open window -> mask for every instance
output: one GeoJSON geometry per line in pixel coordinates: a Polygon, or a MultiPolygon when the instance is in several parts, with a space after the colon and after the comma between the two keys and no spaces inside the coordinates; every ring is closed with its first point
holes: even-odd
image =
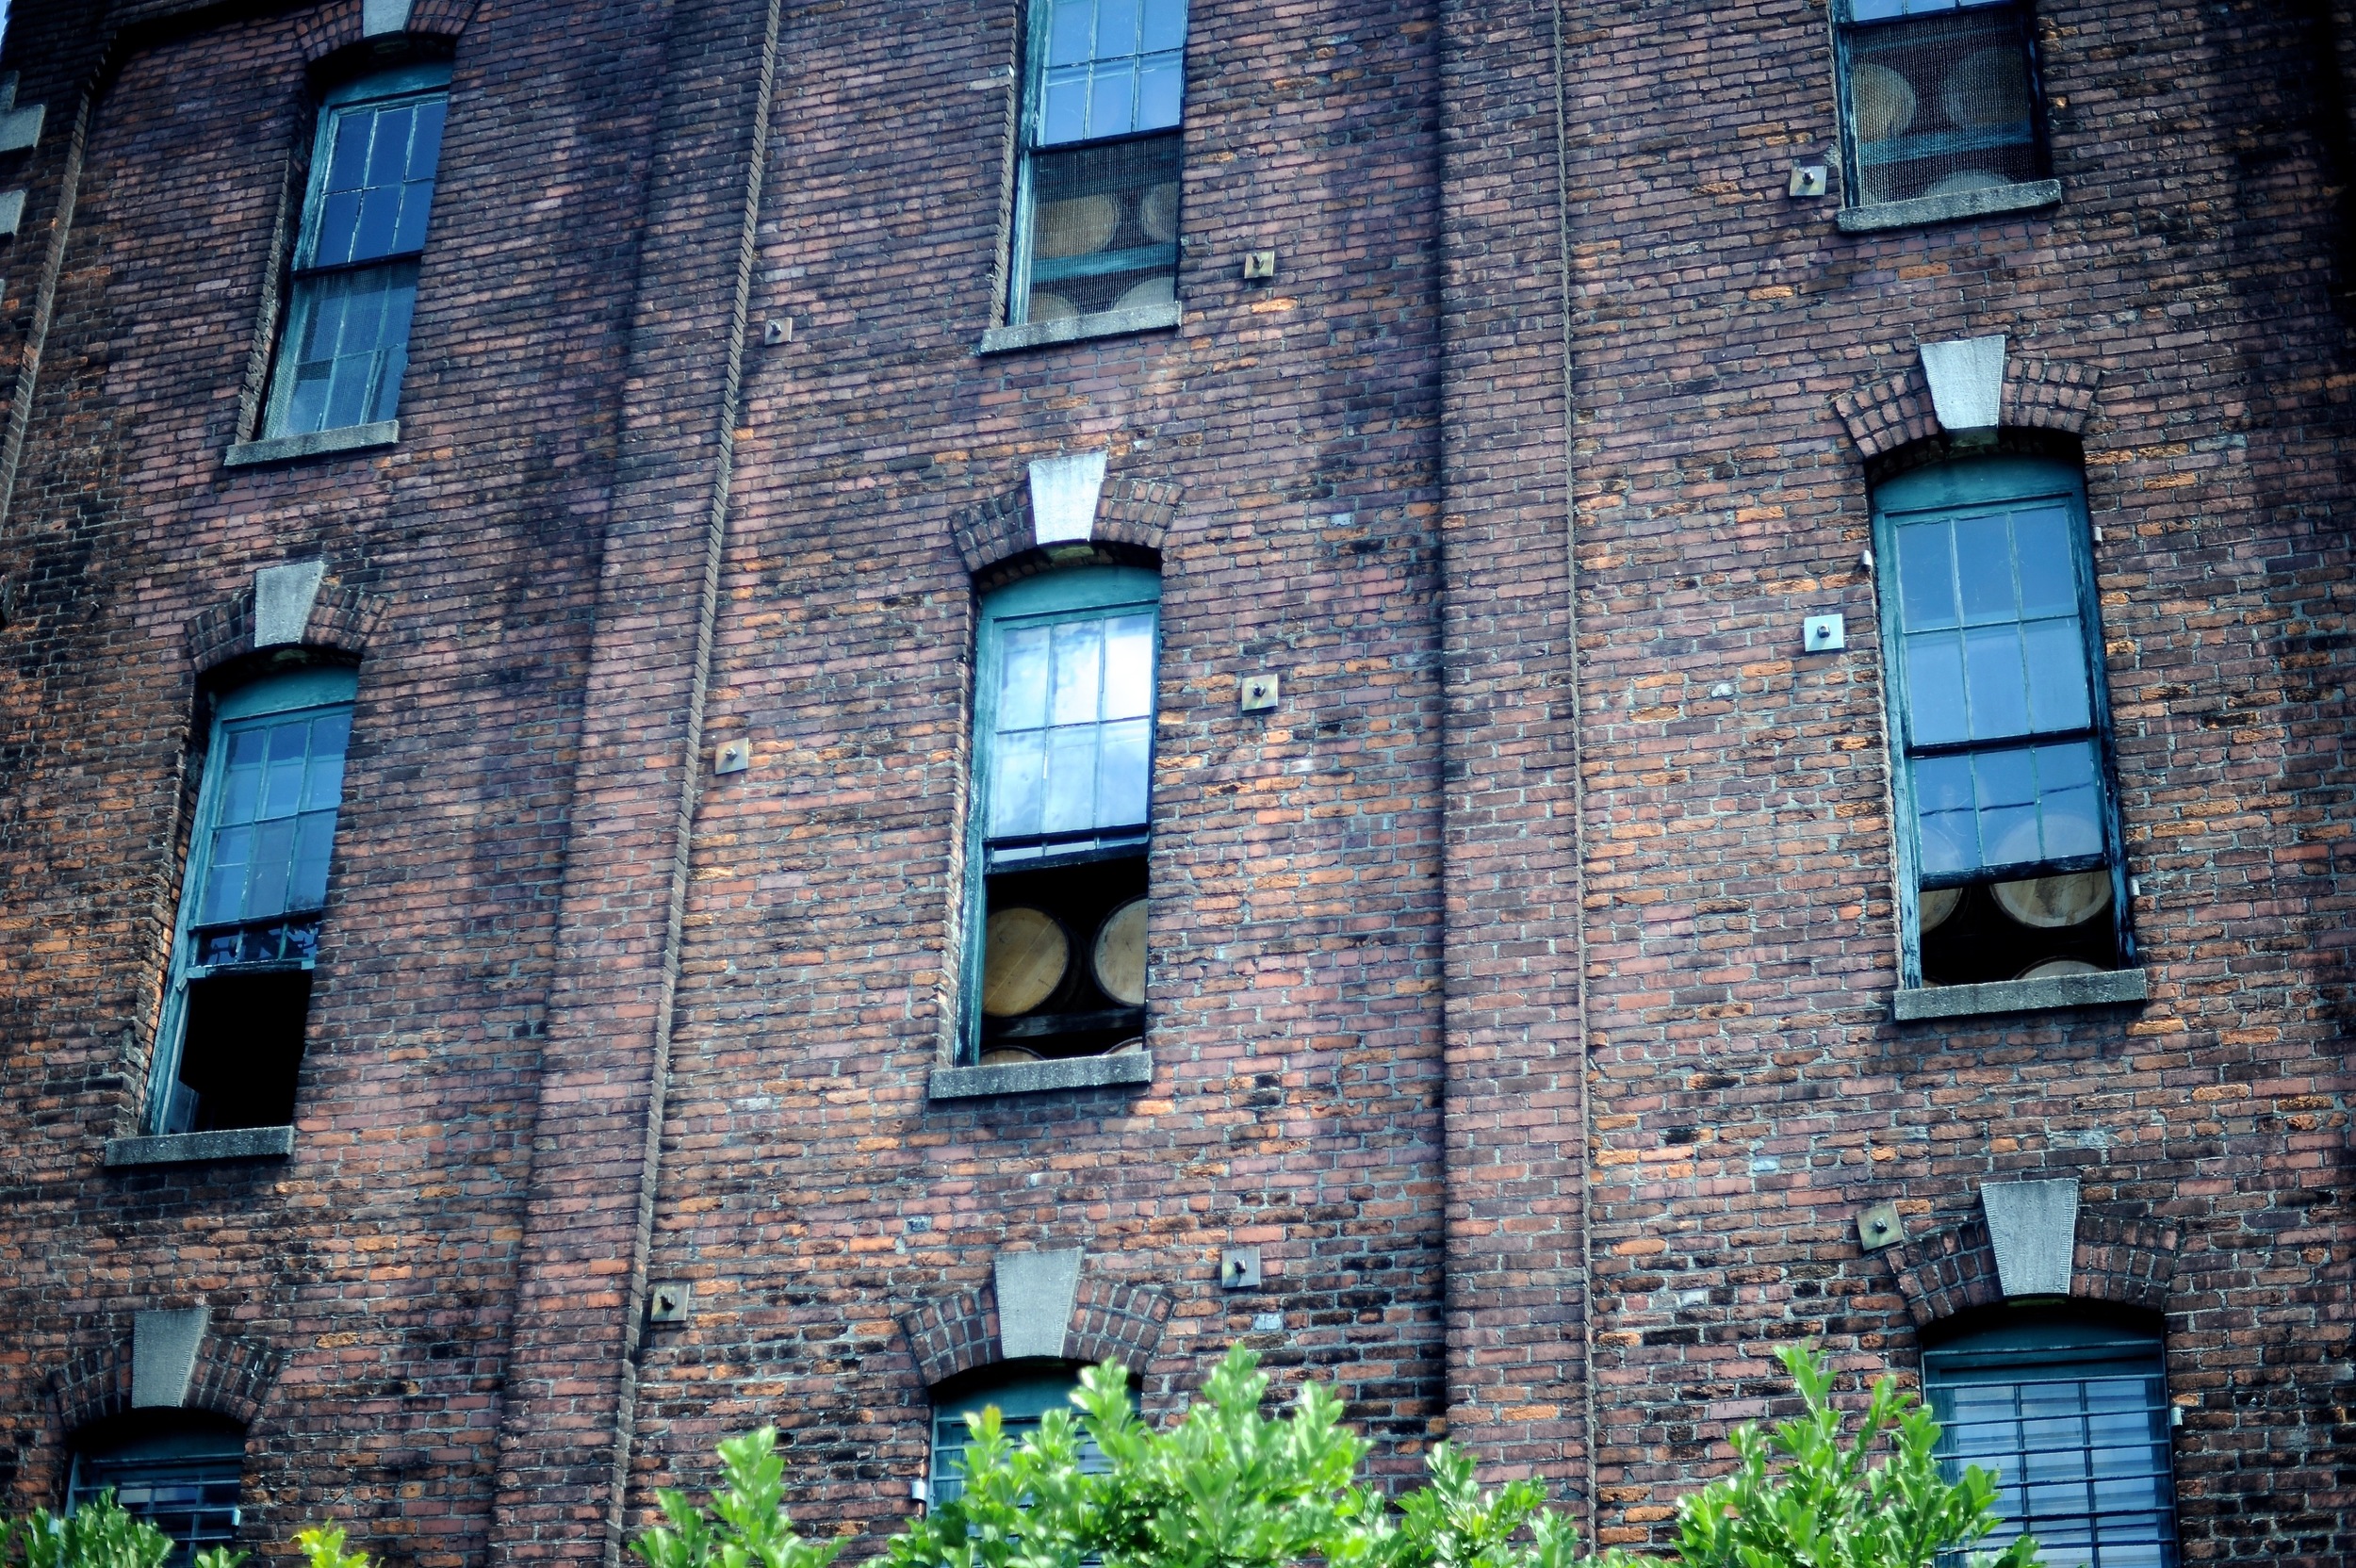
{"type": "Polygon", "coordinates": [[[148,1111],[150,1132],[172,1134],[290,1124],[349,741],[357,675],[349,668],[314,668],[237,687],[217,700],[199,793],[148,1111]]]}
{"type": "MultiPolygon", "coordinates": [[[[1924,1397],[1942,1429],[1938,1452],[1955,1475],[1969,1463],[1994,1474],[2002,1527],[1980,1545],[1993,1551],[2024,1532],[2033,1536],[2051,1568],[2174,1568],[2178,1560],[2163,1348],[2158,1333],[2060,1309],[2009,1314],[1938,1343],[1923,1352],[1924,1397]]],[[[1941,1554],[1940,1568],[1963,1568],[1964,1552],[1941,1554]]]]}
{"type": "Polygon", "coordinates": [[[233,1543],[240,1521],[239,1503],[245,1440],[243,1429],[228,1420],[177,1411],[133,1413],[76,1435],[69,1478],[67,1507],[69,1512],[109,1491],[123,1510],[152,1525],[174,1542],[163,1568],[187,1568],[197,1551],[233,1543]]]}
{"type": "Polygon", "coordinates": [[[2084,490],[2076,465],[2049,458],[1993,456],[1936,464],[1883,482],[1873,493],[1876,542],[1886,566],[1881,600],[1898,816],[1905,987],[2042,978],[2119,969],[2133,962],[2121,840],[2109,760],[2109,717],[2084,490]]]}
{"type": "Polygon", "coordinates": [[[1854,208],[1998,190],[2046,179],[2048,172],[2038,82],[2028,6],[2014,0],[1835,0],[1846,198],[1854,208]]]}
{"type": "MultiPolygon", "coordinates": [[[[1070,1398],[1078,1386],[1077,1368],[1059,1364],[1029,1363],[989,1366],[935,1392],[927,1497],[934,1506],[955,1500],[962,1490],[962,1460],[973,1434],[969,1419],[990,1407],[1000,1411],[1001,1428],[1010,1444],[1018,1444],[1037,1432],[1042,1416],[1051,1410],[1065,1410],[1079,1417],[1070,1398]]],[[[1101,1452],[1083,1431],[1080,1440],[1080,1463],[1083,1473],[1103,1473],[1108,1466],[1101,1452]]]]}
{"type": "Polygon", "coordinates": [[[436,178],[450,73],[448,64],[424,64],[370,75],[331,90],[322,104],[292,261],[286,315],[270,375],[261,436],[274,439],[392,420],[405,367],[419,266],[436,178]]]}
{"type": "Polygon", "coordinates": [[[1007,323],[1050,322],[1174,302],[1178,251],[1186,0],[1032,0],[1027,29],[1015,239],[1007,323]]]}
{"type": "Polygon", "coordinates": [[[1149,569],[1106,566],[1047,573],[985,596],[979,626],[970,869],[982,919],[969,922],[964,1060],[993,1065],[1142,1048],[1146,979],[1147,858],[1159,579],[1149,569]]]}

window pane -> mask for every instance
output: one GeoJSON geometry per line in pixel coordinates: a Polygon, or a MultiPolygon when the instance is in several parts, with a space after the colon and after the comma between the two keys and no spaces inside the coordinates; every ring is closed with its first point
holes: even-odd
{"type": "Polygon", "coordinates": [[[2040,785],[2045,857],[2051,859],[2101,853],[2103,848],[2099,792],[2096,786],[2095,744],[2090,741],[2063,745],[2039,747],[2035,754],[2040,785]]]}
{"type": "Polygon", "coordinates": [[[1091,723],[1100,716],[1103,622],[1064,622],[1053,628],[1053,662],[1049,723],[1059,726],[1091,723]]]}
{"type": "Polygon", "coordinates": [[[1049,629],[1042,627],[1028,627],[1006,631],[1002,638],[1000,656],[1001,676],[994,724],[1001,730],[1035,728],[1045,724],[1049,643],[1049,629]]]}
{"type": "Polygon", "coordinates": [[[437,97],[420,102],[415,108],[415,122],[404,175],[409,181],[431,182],[436,175],[439,152],[447,115],[447,100],[437,97]]]}
{"type": "Polygon", "coordinates": [[[2008,737],[2027,732],[2026,672],[2022,661],[2020,631],[2013,624],[1997,627],[1975,627],[1966,629],[1964,640],[1971,737],[1977,739],[2008,737]]]}
{"type": "Polygon", "coordinates": [[[1077,831],[1098,825],[1094,809],[1097,728],[1092,725],[1077,725],[1047,730],[1046,791],[1039,831],[1050,834],[1077,831]]]}
{"type": "Polygon", "coordinates": [[[1971,732],[1967,718],[1962,646],[1955,632],[1939,632],[1925,636],[1911,636],[1906,640],[1909,739],[1914,745],[1932,745],[1965,740],[1971,732]]]}
{"type": "Polygon", "coordinates": [[[324,904],[336,813],[332,810],[308,812],[298,818],[287,902],[289,909],[317,909],[324,904]]]}
{"type": "Polygon", "coordinates": [[[1082,64],[1093,58],[1093,0],[1057,0],[1053,8],[1048,43],[1047,62],[1051,67],[1082,64]]]}
{"type": "Polygon", "coordinates": [[[1183,90],[1183,64],[1176,55],[1146,59],[1140,69],[1137,129],[1147,130],[1167,128],[1180,124],[1183,90]]]}
{"type": "Polygon", "coordinates": [[[1151,715],[1153,696],[1153,617],[1146,614],[1117,617],[1105,623],[1105,686],[1103,708],[1107,720],[1151,715]]]}
{"type": "Polygon", "coordinates": [[[2018,619],[2018,602],[2013,584],[2013,566],[2007,518],[1998,515],[1958,518],[1955,525],[1955,554],[1963,620],[1968,624],[2018,619]]]}
{"type": "Polygon", "coordinates": [[[313,720],[310,746],[311,763],[303,792],[303,804],[305,808],[334,808],[339,805],[346,753],[352,722],[350,713],[346,710],[313,720]]]}
{"type": "Polygon", "coordinates": [[[1050,144],[1081,139],[1086,136],[1088,97],[1088,71],[1083,66],[1051,74],[1045,89],[1039,137],[1042,143],[1050,144]]]}
{"type": "Polygon", "coordinates": [[[391,417],[397,402],[415,295],[417,263],[398,262],[386,266],[297,280],[290,316],[292,354],[282,353],[278,377],[293,379],[287,392],[272,405],[276,416],[267,433],[278,435],[337,428],[391,417]]]}
{"type": "Polygon", "coordinates": [[[261,813],[265,818],[290,815],[300,808],[310,729],[307,722],[277,725],[270,730],[269,756],[264,782],[261,813]]]}
{"type": "Polygon", "coordinates": [[[367,179],[370,187],[397,188],[406,174],[409,136],[414,124],[414,111],[409,106],[375,108],[367,179]]]}
{"type": "Polygon", "coordinates": [[[1000,735],[997,740],[997,764],[991,787],[990,838],[1032,836],[1041,831],[1043,803],[1046,731],[1035,729],[1025,732],[1000,735]]]}
{"type": "Polygon", "coordinates": [[[223,829],[215,836],[205,892],[198,906],[197,923],[210,923],[237,919],[241,911],[254,832],[249,825],[223,829]]]}
{"type": "Polygon", "coordinates": [[[2035,732],[2086,727],[2091,722],[2085,652],[2078,621],[2074,619],[2032,622],[2021,628],[2028,680],[2029,728],[2035,732]]]}
{"type": "Polygon", "coordinates": [[[1184,0],[1144,0],[1140,47],[1147,52],[1176,51],[1184,45],[1187,9],[1184,0]]]}
{"type": "Polygon", "coordinates": [[[1103,726],[1095,826],[1114,826],[1142,824],[1147,820],[1149,753],[1151,739],[1151,721],[1140,718],[1103,726]]]}
{"type": "Polygon", "coordinates": [[[1943,757],[1923,760],[1915,764],[1912,775],[1918,819],[1918,833],[1923,874],[1936,874],[1969,870],[1978,865],[1977,840],[1971,765],[1968,757],[1943,757]]]}
{"type": "Polygon", "coordinates": [[[2071,614],[2077,611],[2077,582],[2070,547],[2070,514],[2057,507],[2016,514],[2011,520],[2023,616],[2071,614]]]}
{"type": "Polygon", "coordinates": [[[321,266],[338,265],[351,260],[356,242],[362,192],[355,190],[332,193],[321,204],[319,233],[313,258],[314,265],[321,266]]]}
{"type": "Polygon", "coordinates": [[[1901,527],[1896,532],[1903,627],[1906,631],[1920,631],[1955,626],[1958,623],[1953,575],[1953,528],[1942,521],[1901,527]]]}
{"type": "Polygon", "coordinates": [[[1137,54],[1138,46],[1138,0],[1097,0],[1096,36],[1093,53],[1096,59],[1104,60],[1137,54]]]}
{"type": "Polygon", "coordinates": [[[1087,134],[1091,138],[1124,135],[1137,128],[1134,112],[1136,94],[1136,68],[1134,64],[1096,65],[1091,87],[1087,134]]]}
{"type": "Polygon", "coordinates": [[[265,821],[254,829],[254,860],[240,918],[251,918],[283,912],[287,906],[286,900],[293,855],[294,823],[289,818],[265,821]]]}
{"type": "Polygon", "coordinates": [[[373,116],[368,110],[335,110],[332,153],[324,188],[327,191],[353,191],[365,187],[373,116]]]}

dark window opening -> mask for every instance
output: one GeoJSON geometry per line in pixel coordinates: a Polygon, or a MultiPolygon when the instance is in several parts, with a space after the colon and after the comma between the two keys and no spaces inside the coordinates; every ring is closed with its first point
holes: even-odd
{"type": "Polygon", "coordinates": [[[245,1436],[235,1425],[182,1418],[166,1427],[104,1433],[78,1443],[73,1461],[67,1503],[69,1512],[108,1491],[125,1511],[152,1525],[175,1543],[164,1568],[187,1568],[197,1551],[233,1543],[240,1522],[239,1498],[245,1436]]]}
{"type": "Polygon", "coordinates": [[[2008,0],[1846,0],[1839,31],[1841,93],[1851,205],[1870,205],[1990,189],[2044,179],[2047,172],[2036,66],[2026,8],[2008,0]]]}
{"type": "Polygon", "coordinates": [[[178,1133],[288,1125],[292,1120],[311,983],[310,971],[295,968],[259,972],[216,972],[189,983],[180,1062],[164,1132],[178,1133]]]}
{"type": "Polygon", "coordinates": [[[1099,853],[1077,863],[1004,872],[988,878],[979,1060],[986,1064],[1098,1054],[1142,1045],[1144,1020],[1146,861],[1141,844],[1125,852],[1099,853]]]}
{"type": "MultiPolygon", "coordinates": [[[[969,1418],[994,1407],[999,1413],[1001,1429],[1011,1447],[1036,1435],[1045,1413],[1055,1410],[1068,1411],[1078,1424],[1080,1413],[1070,1398],[1078,1386],[1076,1370],[1055,1363],[1001,1364],[971,1379],[959,1379],[954,1389],[936,1389],[928,1495],[934,1506],[954,1501],[963,1491],[962,1461],[973,1435],[969,1418]]],[[[1110,1464],[1082,1429],[1078,1455],[1082,1474],[1103,1474],[1110,1464]]]]}

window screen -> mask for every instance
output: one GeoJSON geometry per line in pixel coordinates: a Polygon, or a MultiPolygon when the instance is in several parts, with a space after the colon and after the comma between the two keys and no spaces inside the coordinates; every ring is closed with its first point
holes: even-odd
{"type": "Polygon", "coordinates": [[[282,436],[392,419],[405,366],[412,310],[447,109],[447,68],[430,68],[373,78],[332,95],[322,113],[296,251],[286,328],[273,375],[266,434],[282,436]]]}
{"type": "Polygon", "coordinates": [[[2036,71],[2025,8],[2002,0],[1846,0],[1839,40],[1852,204],[1866,205],[1995,188],[2045,177],[2036,71]]]}
{"type": "MultiPolygon", "coordinates": [[[[1973,1463],[1996,1476],[2002,1528],[1981,1546],[1991,1550],[2025,1532],[2035,1537],[2049,1568],[2172,1568],[2176,1561],[2168,1415],[2161,1347],[2157,1336],[2063,1320],[2005,1326],[1950,1342],[1924,1353],[1925,1396],[1942,1429],[1939,1452],[1953,1474],[1973,1463]]],[[[1941,1567],[1962,1568],[1964,1553],[1943,1554],[1941,1567]]]]}
{"type": "Polygon", "coordinates": [[[69,1512],[110,1490],[123,1510],[151,1524],[175,1543],[165,1568],[186,1568],[197,1551],[233,1542],[238,1526],[244,1436],[233,1428],[205,1428],[154,1432],[76,1452],[73,1462],[67,1503],[69,1512]]]}
{"type": "Polygon", "coordinates": [[[1009,320],[1049,321],[1174,301],[1179,206],[1184,47],[1186,20],[1185,0],[1037,0],[1032,12],[1015,287],[1010,291],[1009,320]]]}

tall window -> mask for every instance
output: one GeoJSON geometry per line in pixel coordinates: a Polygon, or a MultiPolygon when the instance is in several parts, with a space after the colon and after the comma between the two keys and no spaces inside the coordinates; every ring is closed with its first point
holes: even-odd
{"type": "MultiPolygon", "coordinates": [[[[1001,1427],[1010,1444],[1019,1444],[1038,1431],[1043,1413],[1055,1409],[1079,1414],[1069,1399],[1078,1385],[1074,1371],[1001,1368],[957,1392],[938,1396],[934,1411],[928,1497],[936,1505],[954,1501],[963,1490],[962,1460],[973,1434],[969,1419],[992,1407],[1000,1412],[1001,1427]]],[[[1082,1473],[1102,1473],[1108,1467],[1094,1444],[1082,1434],[1080,1458],[1082,1473]]]]}
{"type": "Polygon", "coordinates": [[[2108,767],[2108,717],[2084,493],[2074,466],[2043,459],[1991,457],[1921,469],[1878,486],[1873,501],[1878,544],[1895,574],[1881,592],[1899,806],[1905,985],[1971,983],[2115,970],[2132,959],[2119,832],[2108,767]]]}
{"type": "Polygon", "coordinates": [[[412,312],[447,107],[448,66],[420,66],[370,76],[330,92],[322,107],[295,250],[285,329],[277,350],[263,434],[281,437],[392,419],[405,366],[412,312]]]}
{"type": "MultiPolygon", "coordinates": [[[[1955,1473],[1972,1463],[1996,1475],[2002,1528],[1982,1544],[1991,1550],[2025,1532],[2034,1536],[2050,1568],[2174,1568],[2177,1560],[2168,1424],[2161,1340],[2154,1334],[2070,1316],[2043,1315],[1969,1333],[1924,1351],[1925,1396],[1942,1429],[1939,1452],[1955,1473]]],[[[1939,1560],[1961,1568],[1962,1552],[1939,1560]]]]}
{"type": "Polygon", "coordinates": [[[69,1512],[108,1490],[125,1511],[155,1527],[175,1543],[164,1568],[187,1568],[196,1552],[233,1542],[239,1521],[239,1495],[245,1440],[242,1429],[228,1422],[174,1413],[167,1420],[109,1424],[110,1430],[84,1437],[76,1446],[70,1475],[67,1507],[69,1512]]]}
{"type": "Polygon", "coordinates": [[[972,865],[982,905],[969,954],[967,1059],[996,1062],[1099,1054],[1142,1043],[1146,970],[1146,858],[1153,722],[1158,578],[1147,569],[1103,567],[1033,577],[984,598],[978,649],[972,865]]]}
{"type": "Polygon", "coordinates": [[[316,669],[237,689],[217,704],[189,853],[150,1110],[152,1131],[176,1133],[288,1124],[290,1119],[338,809],[356,678],[349,669],[316,669]]]}
{"type": "Polygon", "coordinates": [[[1017,237],[1007,320],[1043,322],[1173,302],[1177,262],[1186,0],[1032,0],[1027,40],[1017,237]]]}
{"type": "Polygon", "coordinates": [[[2026,5],[2011,0],[1835,0],[1847,193],[1850,205],[1862,206],[1989,189],[2043,179],[2046,173],[2037,78],[2026,5]]]}

